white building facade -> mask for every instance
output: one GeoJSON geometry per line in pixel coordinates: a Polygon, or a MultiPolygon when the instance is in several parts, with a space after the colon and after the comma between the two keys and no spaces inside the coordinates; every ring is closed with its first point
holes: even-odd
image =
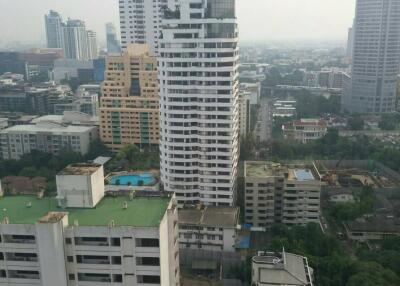
{"type": "Polygon", "coordinates": [[[160,46],[159,51],[160,117],[161,140],[160,144],[161,168],[161,178],[166,191],[175,192],[179,205],[202,203],[206,205],[226,206],[233,205],[235,200],[238,156],[239,117],[238,102],[238,66],[239,57],[237,24],[235,14],[235,0],[218,0],[198,1],[179,0],[179,9],[168,12],[163,22],[162,35],[159,41],[160,46]]]}
{"type": "Polygon", "coordinates": [[[48,153],[57,154],[64,149],[70,149],[83,155],[85,155],[89,150],[90,142],[98,137],[98,127],[92,126],[80,126],[66,125],[50,122],[39,122],[34,125],[17,125],[0,131],[0,150],[4,159],[11,159],[18,160],[25,154],[27,154],[34,150],[48,153]]]}
{"type": "Polygon", "coordinates": [[[174,7],[174,3],[178,0],[155,0],[151,1],[143,0],[120,0],[119,3],[120,23],[121,33],[121,45],[123,50],[130,44],[142,44],[147,43],[149,46],[152,53],[157,55],[160,33],[161,23],[164,12],[167,7],[174,7]]]}
{"type": "MultiPolygon", "coordinates": [[[[0,246],[0,258],[1,262],[0,277],[0,285],[17,286],[25,285],[52,286],[56,285],[65,286],[94,286],[98,285],[113,286],[143,286],[180,285],[179,278],[179,257],[177,219],[177,210],[171,202],[167,207],[161,210],[160,221],[155,225],[119,225],[106,222],[100,225],[80,224],[80,219],[72,220],[68,210],[59,212],[49,211],[35,221],[34,213],[29,211],[35,208],[38,202],[33,201],[30,208],[22,205],[21,212],[26,212],[26,216],[33,214],[33,218],[25,218],[21,215],[15,217],[10,212],[9,217],[2,217],[0,232],[1,241],[0,246]]],[[[151,204],[151,200],[159,200],[151,197],[143,203],[151,204]]],[[[106,217],[109,210],[103,209],[106,217]]]]}

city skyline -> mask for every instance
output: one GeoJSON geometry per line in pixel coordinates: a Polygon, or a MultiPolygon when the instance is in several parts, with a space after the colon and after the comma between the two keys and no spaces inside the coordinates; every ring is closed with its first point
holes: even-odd
{"type": "MultiPolygon", "coordinates": [[[[305,0],[301,1],[285,0],[254,0],[250,2],[239,0],[237,4],[238,21],[240,28],[240,41],[261,41],[268,40],[272,42],[279,41],[299,41],[303,40],[322,41],[336,41],[345,42],[347,37],[347,29],[351,26],[354,14],[355,0],[325,0],[323,4],[318,0],[305,0]],[[253,27],[267,27],[264,29],[257,29],[253,27]],[[279,33],[275,32],[279,29],[279,33]]],[[[31,4],[21,0],[3,0],[0,4],[0,17],[4,26],[11,26],[14,21],[21,23],[14,29],[1,29],[0,34],[3,45],[15,41],[38,42],[45,43],[46,39],[43,17],[51,9],[60,13],[64,19],[79,19],[85,21],[87,27],[97,32],[100,43],[105,43],[106,36],[105,25],[108,21],[114,23],[119,31],[119,21],[118,0],[103,0],[101,5],[95,0],[79,1],[75,0],[65,1],[38,0],[31,4]],[[96,14],[90,12],[92,7],[96,7],[96,14]],[[30,29],[25,28],[29,24],[30,29]]]]}

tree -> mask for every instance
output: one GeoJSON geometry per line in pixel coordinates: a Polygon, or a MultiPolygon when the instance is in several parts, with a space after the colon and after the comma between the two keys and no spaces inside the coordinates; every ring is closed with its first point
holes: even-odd
{"type": "Polygon", "coordinates": [[[383,130],[395,130],[397,127],[400,121],[400,116],[397,114],[383,114],[377,126],[383,130]]]}
{"type": "Polygon", "coordinates": [[[99,139],[94,139],[90,144],[89,151],[86,155],[85,157],[89,160],[93,160],[100,156],[110,156],[112,155],[111,152],[107,146],[99,139]]]}
{"type": "Polygon", "coordinates": [[[357,262],[354,266],[354,274],[351,276],[345,286],[361,286],[359,285],[368,286],[396,286],[400,284],[400,280],[398,276],[392,271],[383,267],[377,263],[373,262],[357,262]]]}
{"type": "Polygon", "coordinates": [[[360,116],[353,116],[349,118],[347,124],[348,129],[357,131],[359,130],[363,130],[364,128],[364,121],[362,117],[360,116]]]}

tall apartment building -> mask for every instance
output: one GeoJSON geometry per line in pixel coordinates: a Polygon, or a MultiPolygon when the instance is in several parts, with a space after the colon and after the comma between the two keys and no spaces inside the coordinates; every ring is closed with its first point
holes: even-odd
{"type": "Polygon", "coordinates": [[[73,20],[69,19],[64,27],[64,39],[65,45],[64,49],[65,53],[65,57],[70,59],[85,60],[89,59],[88,37],[84,21],[78,20],[73,20]]]}
{"type": "Polygon", "coordinates": [[[319,176],[314,167],[309,167],[302,164],[284,165],[261,161],[259,162],[245,162],[245,222],[256,227],[268,227],[275,223],[283,223],[289,225],[305,224],[313,222],[319,224],[321,182],[319,176]]]}
{"type": "Polygon", "coordinates": [[[147,44],[134,44],[128,46],[122,55],[111,55],[106,58],[106,66],[105,79],[102,85],[102,96],[100,100],[100,132],[102,141],[108,146],[114,150],[118,150],[127,144],[137,144],[138,146],[155,145],[159,144],[160,129],[159,128],[159,102],[157,76],[157,59],[149,54],[149,49],[147,44]]]}
{"type": "Polygon", "coordinates": [[[344,95],[342,98],[342,103],[343,109],[350,112],[366,113],[377,113],[392,112],[395,110],[397,83],[397,76],[399,72],[400,62],[400,20],[400,0],[358,0],[356,4],[356,14],[354,24],[354,37],[352,61],[352,72],[350,84],[345,86],[344,95]]]}
{"type": "Polygon", "coordinates": [[[69,166],[61,172],[62,182],[57,182],[62,188],[70,186],[68,192],[60,193],[62,199],[79,208],[71,208],[50,197],[39,198],[19,195],[3,197],[0,201],[1,210],[0,249],[0,284],[12,286],[27,285],[58,285],[62,286],[103,285],[139,286],[146,285],[180,285],[177,209],[173,200],[169,197],[128,197],[123,196],[103,197],[104,188],[93,186],[93,183],[103,182],[104,178],[97,179],[97,174],[102,172],[102,166],[97,164],[80,164],[69,166]],[[90,193],[98,199],[83,205],[79,204],[90,197],[80,195],[88,191],[86,177],[94,179],[90,191],[101,193],[90,193]],[[70,185],[74,186],[79,189],[72,189],[70,185]]]}
{"type": "Polygon", "coordinates": [[[61,16],[56,11],[50,10],[49,14],[45,16],[46,40],[47,38],[47,48],[59,48],[63,49],[64,47],[64,43],[63,22],[61,16]]]}
{"type": "Polygon", "coordinates": [[[160,119],[161,141],[160,145],[161,169],[161,178],[166,191],[175,192],[179,205],[202,203],[206,205],[226,206],[234,204],[235,197],[238,156],[239,115],[238,104],[238,35],[234,0],[179,0],[177,10],[169,10],[162,23],[162,36],[159,40],[160,119]]]}
{"type": "Polygon", "coordinates": [[[33,125],[17,125],[0,131],[0,151],[4,159],[11,159],[18,160],[25,154],[27,154],[34,150],[55,154],[56,155],[64,149],[71,149],[76,152],[80,153],[84,156],[89,150],[90,142],[98,137],[98,128],[94,126],[78,126],[49,122],[39,122],[33,125]]]}
{"type": "Polygon", "coordinates": [[[146,43],[149,45],[152,54],[157,54],[158,50],[162,18],[167,7],[174,7],[174,3],[178,0],[155,0],[151,1],[145,0],[119,0],[120,25],[121,31],[121,45],[123,49],[126,49],[129,44],[142,44],[146,43]]]}
{"type": "Polygon", "coordinates": [[[121,51],[121,49],[119,41],[118,41],[116,29],[113,23],[107,23],[106,26],[106,34],[107,48],[107,52],[110,54],[120,53],[121,51]]]}
{"type": "Polygon", "coordinates": [[[98,58],[98,45],[97,41],[96,32],[89,30],[87,32],[88,51],[88,59],[94,59],[98,58]]]}

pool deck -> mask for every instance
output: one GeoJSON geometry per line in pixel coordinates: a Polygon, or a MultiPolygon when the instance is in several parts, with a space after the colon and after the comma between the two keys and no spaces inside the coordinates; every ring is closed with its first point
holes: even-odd
{"type": "Polygon", "coordinates": [[[68,212],[69,225],[73,225],[77,219],[79,226],[107,226],[113,220],[116,226],[149,227],[157,227],[162,219],[170,201],[170,198],[164,197],[138,198],[131,200],[127,197],[104,197],[101,201],[95,208],[89,209],[78,209],[73,208],[63,209],[58,207],[55,197],[47,197],[40,199],[34,196],[6,196],[0,199],[0,219],[3,220],[7,216],[10,224],[34,224],[49,212],[68,212]],[[123,209],[124,201],[128,205],[127,209],[123,209]],[[32,206],[27,207],[28,201],[32,206]]]}

